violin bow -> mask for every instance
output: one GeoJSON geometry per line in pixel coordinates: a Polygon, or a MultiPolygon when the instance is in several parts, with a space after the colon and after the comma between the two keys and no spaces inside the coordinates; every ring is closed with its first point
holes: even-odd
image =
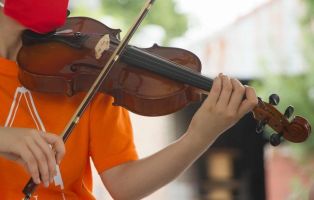
{"type": "MultiPolygon", "coordinates": [[[[101,86],[103,82],[107,77],[114,64],[119,60],[120,56],[130,40],[149,11],[155,1],[156,0],[147,0],[146,4],[143,7],[139,15],[123,39],[119,44],[102,70],[87,93],[85,97],[68,123],[61,135],[64,142],[65,143],[72,132],[78,123],[82,115],[97,93],[101,86]]],[[[35,184],[31,177],[25,186],[23,190],[24,196],[25,194],[24,200],[29,200],[36,188],[37,184],[35,184]]],[[[100,44],[101,54],[106,47],[101,46],[106,44],[98,43],[100,44]]],[[[95,49],[96,55],[97,59],[97,49],[95,49]]]]}

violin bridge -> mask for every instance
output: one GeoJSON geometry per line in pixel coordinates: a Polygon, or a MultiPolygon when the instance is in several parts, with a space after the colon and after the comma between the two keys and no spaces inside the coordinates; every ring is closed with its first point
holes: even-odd
{"type": "Polygon", "coordinates": [[[96,59],[100,59],[104,51],[108,50],[110,46],[110,39],[109,34],[105,34],[98,42],[95,47],[95,57],[96,59]]]}

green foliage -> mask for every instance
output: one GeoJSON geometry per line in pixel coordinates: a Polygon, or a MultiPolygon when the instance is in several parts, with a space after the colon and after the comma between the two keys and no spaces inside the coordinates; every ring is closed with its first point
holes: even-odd
{"type": "Polygon", "coordinates": [[[307,187],[304,187],[304,183],[303,185],[299,178],[300,177],[293,177],[290,184],[290,189],[291,191],[287,200],[299,200],[304,199],[304,200],[308,198],[309,190],[307,187]]]}
{"type": "MultiPolygon", "coordinates": [[[[156,1],[142,23],[140,28],[146,25],[151,24],[157,25],[161,27],[165,30],[166,35],[163,42],[166,44],[173,38],[181,36],[187,29],[188,23],[186,15],[184,13],[180,13],[176,8],[175,0],[164,0],[162,1],[156,1]]],[[[147,0],[100,0],[101,4],[100,8],[92,12],[83,6],[78,6],[74,11],[74,16],[78,13],[82,15],[89,16],[96,18],[104,15],[113,17],[115,20],[115,24],[119,24],[113,28],[119,28],[125,31],[131,26],[141,10],[147,0]]]]}
{"type": "MultiPolygon", "coordinates": [[[[300,23],[302,29],[303,41],[303,53],[304,57],[309,69],[305,75],[295,83],[298,87],[294,89],[303,91],[302,96],[296,97],[300,110],[305,117],[307,117],[312,125],[314,124],[314,59],[313,55],[314,51],[314,31],[313,27],[314,17],[314,0],[303,0],[305,7],[305,13],[300,23]]],[[[299,145],[293,145],[299,154],[305,157],[310,156],[314,149],[314,138],[312,135],[308,141],[303,144],[299,145]]]]}
{"type": "MultiPolygon", "coordinates": [[[[148,15],[144,20],[143,24],[153,24],[158,25],[162,27],[166,30],[167,35],[164,41],[168,42],[172,38],[177,37],[181,35],[186,31],[187,27],[187,20],[186,16],[182,13],[180,13],[176,10],[176,6],[174,0],[168,0],[166,1],[156,1],[153,6],[148,15]]],[[[138,15],[139,12],[143,6],[145,1],[141,0],[102,0],[102,2],[104,13],[117,18],[121,20],[125,25],[130,26],[138,15]]]]}

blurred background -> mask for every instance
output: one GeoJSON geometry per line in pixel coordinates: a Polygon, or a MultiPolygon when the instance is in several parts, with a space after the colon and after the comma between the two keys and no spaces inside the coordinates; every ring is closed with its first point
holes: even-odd
{"type": "MultiPolygon", "coordinates": [[[[313,125],[314,117],[314,41],[314,0],[239,0],[235,1],[225,0],[216,1],[212,0],[169,0],[165,1],[157,1],[132,40],[131,44],[140,47],[149,47],[155,44],[166,46],[184,48],[196,54],[202,62],[202,74],[211,78],[222,72],[254,87],[258,95],[268,102],[268,96],[274,93],[278,94],[281,100],[278,109],[283,112],[289,105],[293,105],[295,109],[294,115],[300,115],[306,117],[313,125]]],[[[205,154],[188,170],[177,179],[145,199],[150,200],[238,200],[299,200],[308,199],[308,192],[310,184],[314,182],[313,161],[311,154],[314,148],[314,140],[311,136],[305,143],[296,144],[286,141],[276,148],[268,144],[269,137],[272,133],[272,129],[266,129],[262,135],[255,132],[256,121],[252,118],[252,114],[248,114],[237,124],[221,136],[205,154]]],[[[174,114],[160,117],[147,117],[131,114],[134,130],[135,140],[140,157],[145,157],[168,145],[182,135],[186,129],[192,116],[201,103],[190,106],[174,114]]],[[[122,29],[121,36],[125,34],[145,2],[144,0],[70,0],[71,16],[86,16],[95,18],[112,28],[122,29]]],[[[98,199],[111,199],[94,170],[94,193],[98,199]]]]}

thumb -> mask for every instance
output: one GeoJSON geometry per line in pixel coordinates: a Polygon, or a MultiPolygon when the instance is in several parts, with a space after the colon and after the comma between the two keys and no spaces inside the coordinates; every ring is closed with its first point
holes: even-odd
{"type": "Polygon", "coordinates": [[[51,145],[55,151],[56,155],[56,160],[59,165],[61,161],[65,154],[65,146],[63,141],[61,137],[54,134],[47,133],[42,135],[45,141],[51,145]]]}

